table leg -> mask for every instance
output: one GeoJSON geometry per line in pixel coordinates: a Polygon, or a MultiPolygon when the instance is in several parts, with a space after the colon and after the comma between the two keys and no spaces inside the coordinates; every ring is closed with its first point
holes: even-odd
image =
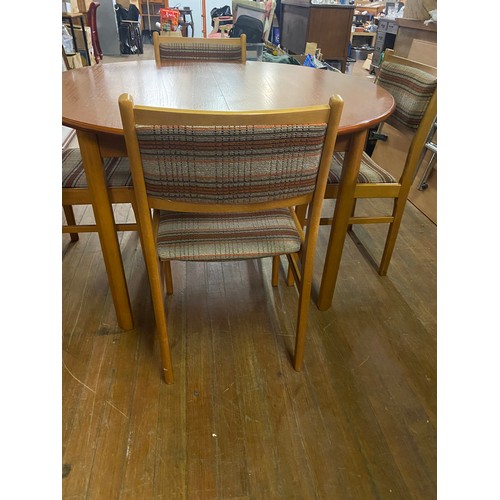
{"type": "Polygon", "coordinates": [[[339,185],[339,191],[337,196],[324,265],[320,289],[317,302],[318,310],[327,310],[331,305],[341,260],[344,245],[354,202],[354,193],[361,160],[366,141],[367,129],[352,135],[350,142],[349,149],[345,154],[344,162],[339,185]]]}
{"type": "Polygon", "coordinates": [[[92,133],[78,130],[77,135],[88,185],[93,202],[92,204],[110,288],[115,308],[118,324],[123,330],[129,330],[133,328],[133,319],[126,281],[112,209],[106,185],[106,180],[99,148],[98,137],[92,133]]]}

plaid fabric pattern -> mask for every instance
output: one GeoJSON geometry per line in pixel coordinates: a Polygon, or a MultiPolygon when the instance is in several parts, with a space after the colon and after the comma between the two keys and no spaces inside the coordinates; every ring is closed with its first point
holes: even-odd
{"type": "Polygon", "coordinates": [[[399,122],[413,129],[417,129],[424,114],[428,104],[437,86],[437,78],[421,70],[397,63],[387,62],[383,62],[380,68],[377,83],[393,95],[396,102],[396,110],[387,122],[390,123],[395,123],[399,122]]]}
{"type": "Polygon", "coordinates": [[[274,199],[284,199],[313,192],[321,155],[326,128],[325,124],[312,125],[238,126],[203,127],[191,126],[140,126],[136,127],[148,195],[179,201],[198,203],[254,203],[274,199]]]}
{"type": "MultiPolygon", "coordinates": [[[[357,179],[357,183],[396,183],[397,181],[394,177],[379,166],[367,153],[363,152],[359,173],[357,179]]],[[[328,184],[338,184],[340,181],[341,172],[344,159],[344,152],[337,152],[333,154],[328,180],[328,184]]]]}
{"type": "MultiPolygon", "coordinates": [[[[87,183],[79,149],[68,149],[62,152],[62,188],[87,188],[87,183]]],[[[107,182],[110,187],[125,187],[132,186],[132,181],[128,158],[124,157],[103,158],[107,182]]]]}
{"type": "Polygon", "coordinates": [[[175,43],[164,44],[160,43],[159,48],[161,60],[177,59],[178,60],[196,60],[219,61],[241,61],[242,56],[241,51],[241,46],[236,46],[224,44],[200,43],[191,44],[175,43]]]}
{"type": "Polygon", "coordinates": [[[186,260],[199,261],[248,259],[297,252],[301,246],[301,241],[289,210],[285,208],[252,213],[208,214],[169,212],[161,211],[157,246],[158,254],[161,260],[186,260]]]}

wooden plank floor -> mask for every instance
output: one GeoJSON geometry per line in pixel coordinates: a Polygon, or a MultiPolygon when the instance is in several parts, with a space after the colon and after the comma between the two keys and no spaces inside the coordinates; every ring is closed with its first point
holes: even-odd
{"type": "MultiPolygon", "coordinates": [[[[63,499],[431,499],[436,497],[436,226],[409,203],[387,278],[379,276],[351,238],[347,240],[332,309],[325,312],[311,309],[303,372],[295,373],[291,365],[297,297],[296,290],[285,285],[283,267],[278,289],[271,288],[270,261],[173,264],[175,293],[167,300],[175,382],[171,387],[162,382],[148,283],[137,233],[119,233],[136,327],[128,332],[118,329],[97,234],[82,234],[78,243],[70,243],[68,234],[62,236],[63,300],[62,336],[63,424],[62,435],[63,499]]],[[[380,256],[385,227],[356,227],[359,238],[374,256],[380,256]]],[[[322,227],[316,263],[315,294],[318,288],[328,231],[322,227]]],[[[133,218],[130,206],[120,206],[115,215],[118,221],[133,218]]],[[[76,215],[83,220],[91,220],[91,208],[81,207],[76,215]]]]}

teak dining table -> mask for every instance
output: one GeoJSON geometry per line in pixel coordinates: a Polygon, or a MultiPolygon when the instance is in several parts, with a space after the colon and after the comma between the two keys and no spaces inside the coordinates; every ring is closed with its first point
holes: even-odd
{"type": "Polygon", "coordinates": [[[102,251],[119,326],[124,330],[133,329],[133,318],[116,229],[102,165],[102,156],[127,156],[117,98],[123,93],[130,93],[136,105],[184,109],[229,111],[278,109],[327,104],[332,94],[338,94],[345,100],[335,150],[346,152],[333,219],[328,252],[328,260],[317,305],[328,303],[328,282],[338,271],[353,201],[354,188],[367,135],[368,129],[386,119],[394,110],[394,99],[389,93],[366,78],[347,75],[338,72],[285,64],[251,61],[245,64],[220,62],[170,62],[167,66],[157,67],[154,60],[139,60],[98,65],[62,72],[62,124],[76,131],[88,184],[102,251]]]}

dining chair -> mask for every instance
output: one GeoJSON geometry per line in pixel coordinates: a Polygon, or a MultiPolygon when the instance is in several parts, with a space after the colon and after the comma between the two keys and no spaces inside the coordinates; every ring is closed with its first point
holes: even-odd
{"type": "Polygon", "coordinates": [[[156,30],[153,34],[153,39],[155,58],[156,63],[159,67],[163,63],[170,60],[222,61],[229,62],[246,62],[246,36],[243,35],[239,38],[195,38],[177,37],[166,35],[160,35],[156,30]]]}
{"type": "Polygon", "coordinates": [[[131,95],[124,94],[118,99],[134,185],[145,258],[162,358],[163,375],[166,383],[174,383],[163,292],[163,269],[167,283],[167,293],[173,291],[170,261],[215,261],[272,258],[272,285],[277,287],[280,256],[286,254],[298,285],[299,299],[293,367],[298,371],[302,368],[306,329],[312,282],[313,264],[323,197],[343,104],[340,96],[332,96],[328,105],[303,108],[253,112],[224,112],[177,110],[135,106],[131,95]],[[293,207],[302,204],[310,205],[310,216],[304,232],[301,228],[293,207]]]}
{"type": "MultiPolygon", "coordinates": [[[[62,233],[69,233],[72,241],[79,241],[78,233],[89,232],[97,232],[97,226],[93,224],[77,224],[73,209],[74,205],[90,205],[92,201],[91,194],[88,188],[80,152],[78,148],[69,148],[62,151],[62,200],[63,208],[66,219],[66,224],[62,226],[62,233]]],[[[128,158],[124,157],[103,158],[104,166],[110,200],[112,204],[125,203],[130,203],[134,209],[135,203],[132,181],[128,158]]],[[[115,225],[118,231],[138,231],[138,223],[120,223],[115,225]]]]}
{"type": "Polygon", "coordinates": [[[90,28],[91,34],[91,40],[94,52],[96,63],[103,59],[103,53],[100,44],[97,28],[97,9],[100,5],[100,2],[90,2],[87,13],[87,24],[90,28]]]}
{"type": "Polygon", "coordinates": [[[229,38],[229,32],[233,26],[233,20],[232,16],[219,16],[212,19],[213,26],[212,30],[208,35],[209,38],[229,38]]]}
{"type": "MultiPolygon", "coordinates": [[[[393,252],[410,190],[421,153],[437,113],[437,69],[406,58],[395,55],[393,50],[387,49],[375,83],[391,93],[395,99],[396,107],[394,112],[385,123],[412,136],[402,172],[397,178],[378,164],[365,152],[362,158],[354,194],[354,201],[349,221],[348,232],[355,237],[352,225],[382,223],[389,224],[385,245],[378,269],[378,275],[386,276],[393,252]],[[356,200],[366,198],[387,198],[393,200],[391,212],[386,214],[356,215],[356,200]]],[[[328,268],[331,252],[335,252],[332,243],[333,225],[332,227],[323,270],[320,294],[319,309],[326,309],[331,303],[336,282],[337,271],[332,279],[332,270],[328,268]]],[[[336,152],[333,156],[325,195],[325,199],[336,199],[339,189],[344,153],[336,152]]],[[[332,225],[333,218],[321,218],[321,225],[332,225]]]]}

